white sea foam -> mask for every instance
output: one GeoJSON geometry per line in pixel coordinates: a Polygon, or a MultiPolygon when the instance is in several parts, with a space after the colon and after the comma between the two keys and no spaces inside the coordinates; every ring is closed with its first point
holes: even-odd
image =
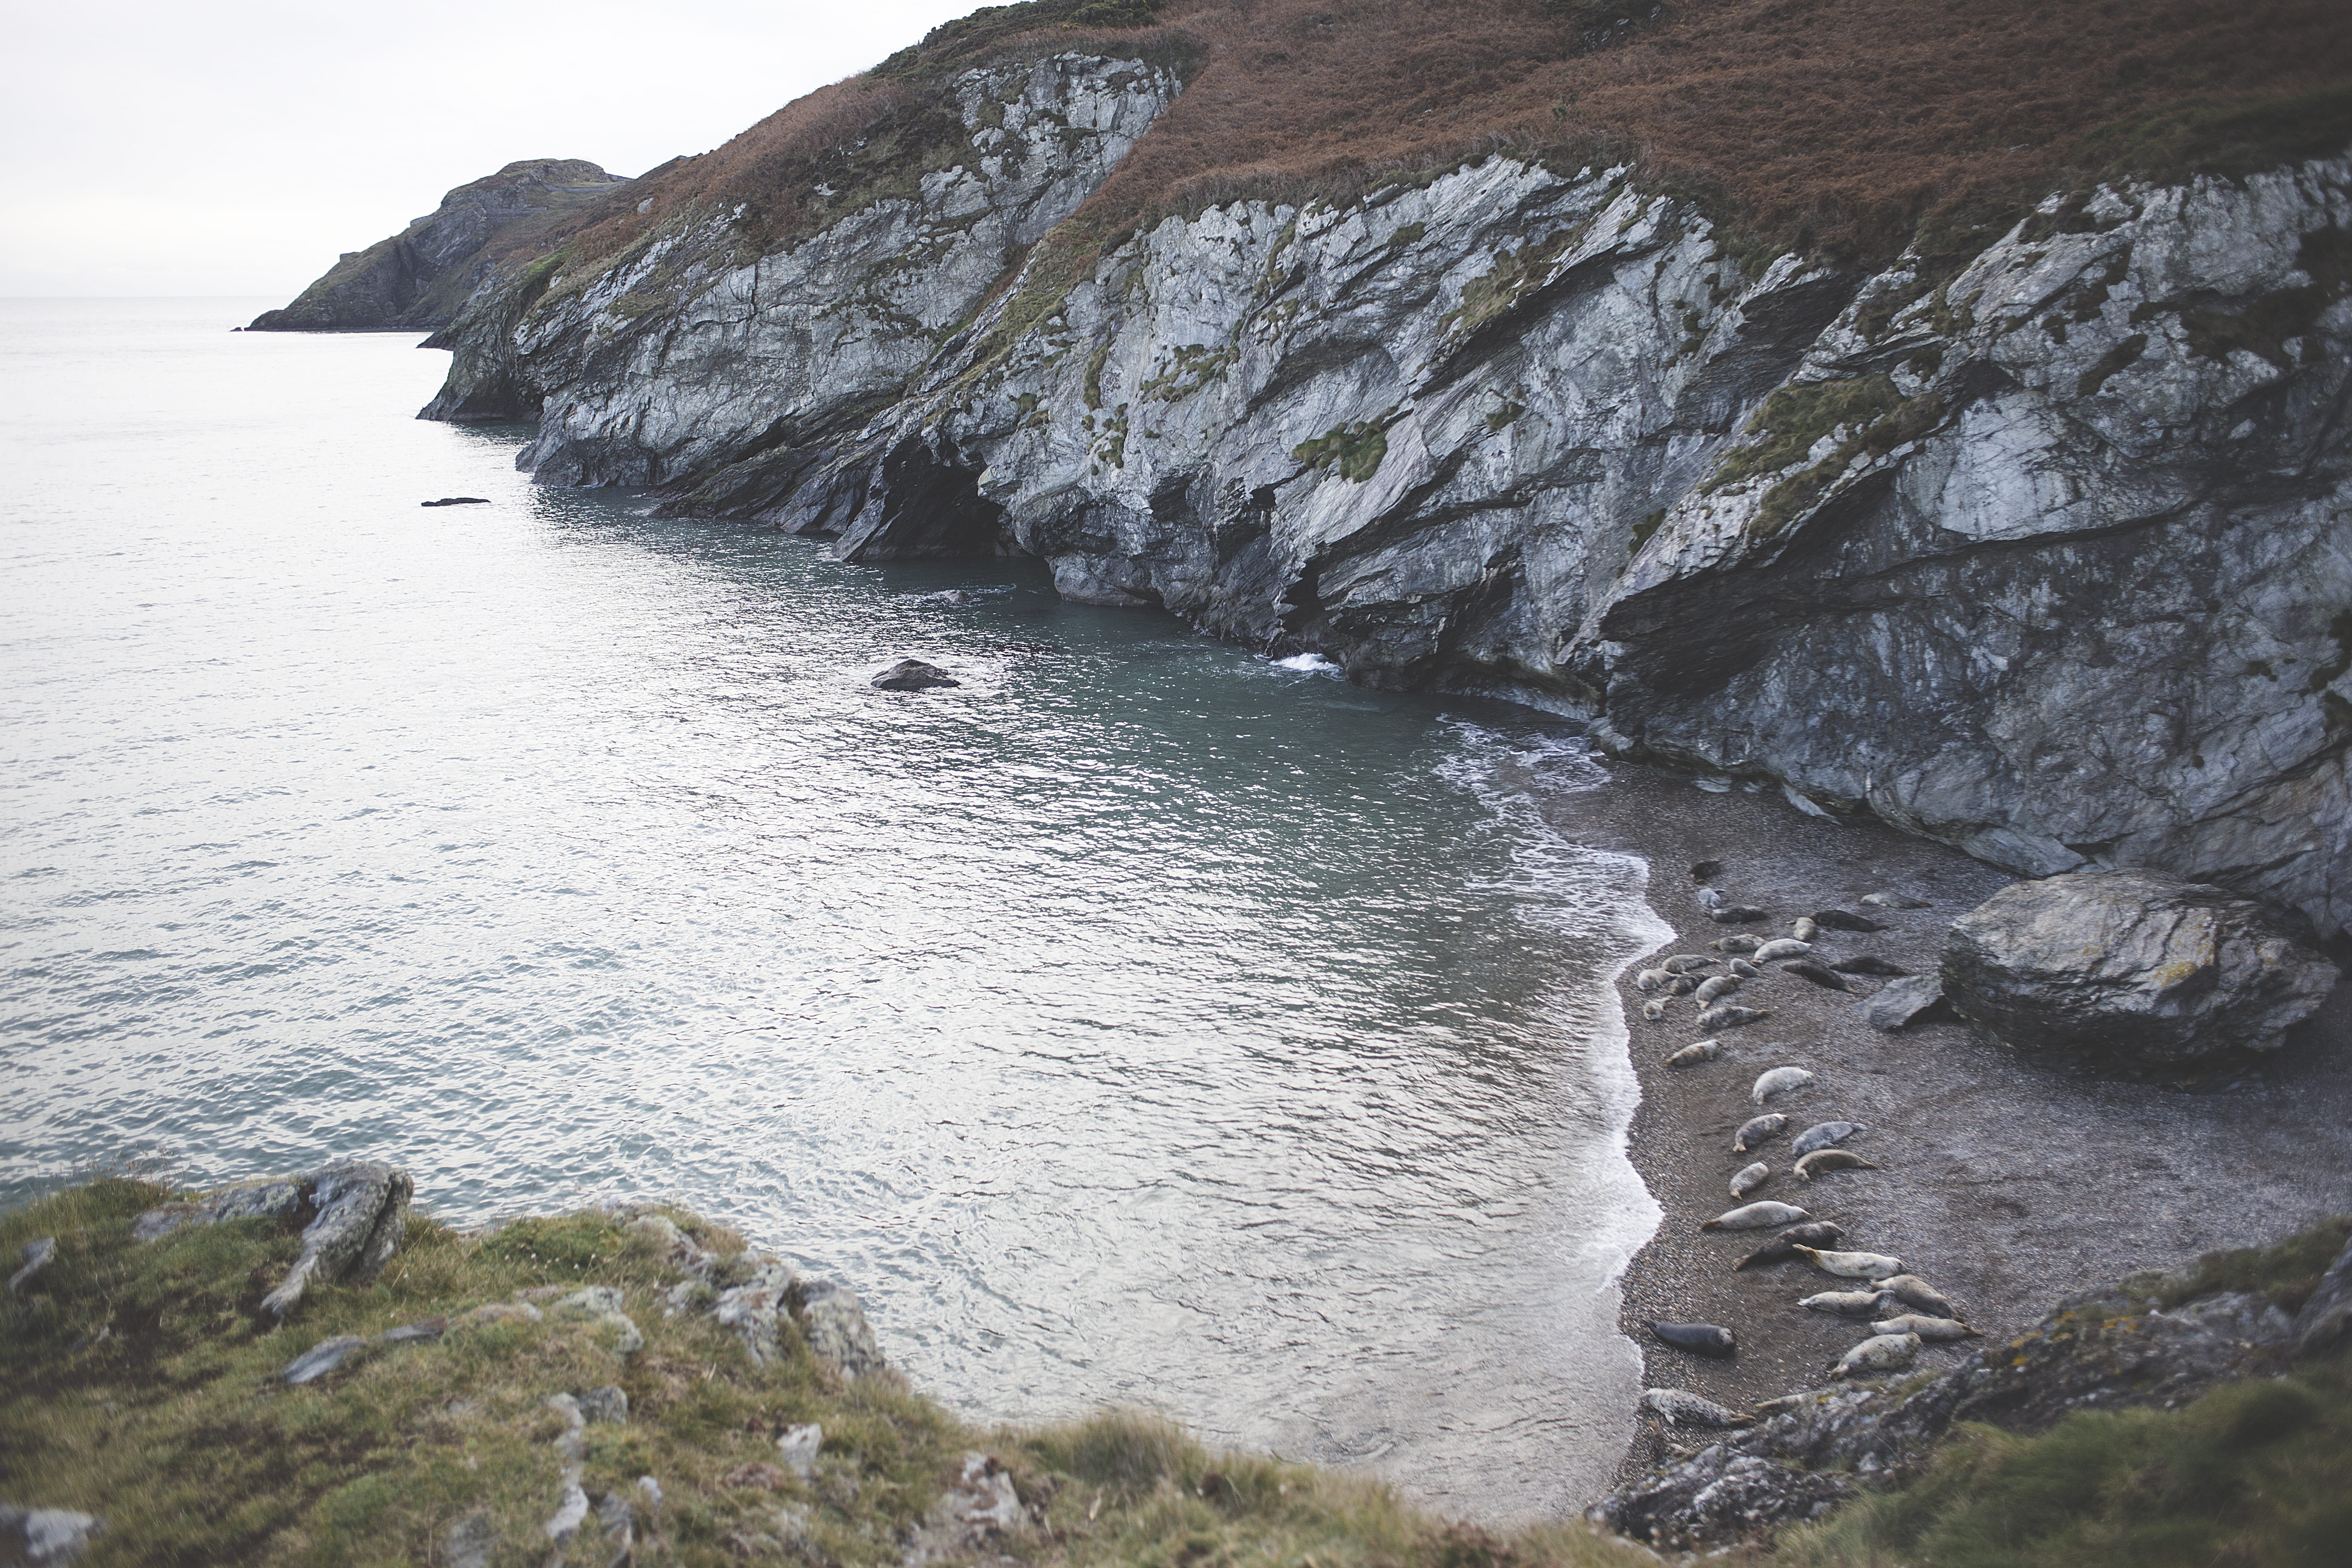
{"type": "Polygon", "coordinates": [[[1315,652],[1307,652],[1272,661],[1275,668],[1310,673],[1339,672],[1343,668],[1315,652]]]}

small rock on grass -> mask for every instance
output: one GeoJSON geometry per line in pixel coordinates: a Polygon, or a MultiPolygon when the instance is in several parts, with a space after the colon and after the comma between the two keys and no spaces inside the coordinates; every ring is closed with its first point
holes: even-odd
{"type": "Polygon", "coordinates": [[[368,1342],[357,1335],[338,1335],[320,1342],[285,1367],[281,1374],[288,1384],[297,1385],[307,1384],[340,1369],[368,1342]]]}
{"type": "Polygon", "coordinates": [[[627,1420],[629,1403],[625,1392],[616,1385],[604,1385],[591,1390],[578,1396],[578,1405],[585,1420],[592,1423],[621,1424],[627,1420]]]}
{"type": "Polygon", "coordinates": [[[66,1510],[26,1509],[0,1505],[0,1562],[30,1564],[37,1568],[61,1568],[78,1559],[104,1527],[102,1521],[89,1515],[66,1510]]]}
{"type": "Polygon", "coordinates": [[[55,1237],[45,1237],[25,1244],[21,1254],[25,1260],[24,1265],[13,1273],[8,1282],[8,1292],[13,1295],[51,1263],[55,1258],[58,1245],[55,1237]]]}

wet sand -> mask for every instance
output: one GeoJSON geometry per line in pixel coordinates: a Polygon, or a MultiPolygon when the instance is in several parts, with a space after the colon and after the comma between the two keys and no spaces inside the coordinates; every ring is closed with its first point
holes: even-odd
{"type": "MultiPolygon", "coordinates": [[[[1838,1355],[1863,1336],[1862,1325],[1798,1307],[1814,1291],[1856,1288],[1797,1261],[1732,1272],[1771,1232],[1700,1233],[1699,1223],[1746,1201],[1779,1198],[1845,1227],[1847,1247],[1897,1255],[1991,1337],[2021,1332],[2060,1297],[2145,1268],[2174,1268],[2208,1250],[2261,1243],[2352,1206],[2352,985],[2343,985],[2280,1053],[2183,1081],[2121,1081],[2074,1062],[2026,1058],[1948,1020],[1881,1034],[1863,1020],[1862,1001],[1884,981],[1859,976],[1850,996],[1772,970],[1730,1000],[1770,1011],[1762,1021],[1715,1032],[1727,1048],[1715,1062],[1668,1072],[1661,1058],[1702,1036],[1692,998],[1673,999],[1664,1021],[1645,1022],[1634,980],[1645,959],[1620,979],[1643,1100],[1631,1132],[1631,1156],[1665,1213],[1659,1232],[1626,1269],[1622,1326],[1646,1356],[1645,1385],[1685,1388],[1735,1407],[1820,1384],[1838,1355]],[[1885,1168],[1795,1181],[1789,1142],[1806,1126],[1837,1119],[1866,1124],[1845,1146],[1885,1168]],[[1757,1074],[1782,1064],[1809,1068],[1815,1081],[1761,1107],[1790,1117],[1787,1133],[1744,1156],[1730,1150],[1757,1074]],[[1733,1360],[1705,1360],[1662,1344],[1645,1325],[1655,1320],[1721,1323],[1738,1336],[1733,1360]],[[1770,1180],[1743,1201],[1730,1196],[1729,1177],[1753,1159],[1772,1166],[1770,1180]]],[[[1686,777],[1614,763],[1606,785],[1569,791],[1529,778],[1548,821],[1578,842],[1640,854],[1651,864],[1650,903],[1681,938],[1659,952],[1724,957],[1706,944],[1733,931],[1785,936],[1792,919],[1825,907],[1850,910],[1885,922],[1878,934],[1823,931],[1811,955],[1829,963],[1867,951],[1918,973],[1934,973],[1946,926],[2014,877],[1874,822],[1820,821],[1772,795],[1702,793],[1686,777]],[[1694,862],[1720,861],[1710,882],[1731,901],[1765,908],[1769,921],[1718,925],[1695,900],[1694,862]],[[1869,910],[1858,900],[1881,889],[1931,900],[1922,910],[1869,910]]],[[[1627,1476],[1699,1441],[1644,1416],[1623,1467],[1627,1476]]],[[[1955,1364],[1973,1342],[1923,1352],[1923,1370],[1955,1364]]]]}

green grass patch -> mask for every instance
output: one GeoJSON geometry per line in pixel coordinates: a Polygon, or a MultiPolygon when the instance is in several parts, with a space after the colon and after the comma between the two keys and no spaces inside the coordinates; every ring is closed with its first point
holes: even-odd
{"type": "Polygon", "coordinates": [[[2267,1247],[2228,1250],[2206,1254],[2186,1271],[2165,1277],[2155,1291],[2158,1303],[2170,1308],[2201,1296],[2223,1291],[2260,1293],[2289,1314],[2298,1310],[2315,1291],[2326,1270],[2352,1237],[2352,1215],[2342,1215],[2267,1247]]]}
{"type": "MultiPolygon", "coordinates": [[[[151,1183],[109,1178],[0,1216],[1,1257],[42,1236],[58,1238],[58,1259],[0,1312],[0,1493],[16,1504],[81,1510],[106,1521],[82,1568],[133,1563],[404,1564],[446,1562],[451,1527],[478,1520],[497,1563],[543,1564],[563,1479],[551,1395],[617,1384],[629,1397],[627,1420],[589,1424],[580,1461],[586,1492],[634,1495],[637,1477],[655,1476],[664,1500],[638,1514],[638,1563],[894,1564],[970,1451],[989,1452],[1013,1477],[1031,1521],[987,1549],[1043,1564],[1134,1564],[1140,1568],[1377,1568],[1634,1563],[1656,1560],[1575,1527],[1491,1538],[1422,1515],[1377,1482],[1265,1458],[1211,1453],[1168,1422],[1122,1412],[1038,1429],[982,1432],[961,1424],[887,1373],[845,1382],[786,1327],[781,1359],[759,1365],[698,1301],[668,1315],[669,1293],[685,1280],[656,1238],[596,1212],[522,1220],[480,1236],[413,1219],[403,1249],[373,1287],[314,1286],[284,1326],[263,1320],[257,1303],[299,1247],[293,1223],[254,1219],[184,1230],[154,1244],[129,1240],[133,1216],[175,1194],[151,1183]],[[550,1310],[541,1321],[467,1321],[468,1310],[543,1287],[539,1304],[586,1283],[617,1288],[646,1342],[635,1354],[618,1354],[609,1331],[550,1310]],[[369,1348],[343,1369],[300,1388],[283,1382],[282,1367],[331,1334],[367,1335],[436,1316],[449,1322],[439,1341],[369,1348]],[[814,1472],[802,1479],[780,1466],[776,1438],[787,1425],[824,1426],[814,1472]]],[[[677,1210],[666,1216],[722,1260],[710,1283],[721,1287],[753,1271],[740,1237],[677,1210]]]]}
{"type": "Polygon", "coordinates": [[[1366,481],[1377,472],[1386,455],[1385,427],[1395,417],[1393,409],[1381,418],[1335,426],[1324,435],[1301,443],[1293,448],[1292,458],[1311,468],[1335,468],[1342,479],[1355,482],[1366,481]]]}

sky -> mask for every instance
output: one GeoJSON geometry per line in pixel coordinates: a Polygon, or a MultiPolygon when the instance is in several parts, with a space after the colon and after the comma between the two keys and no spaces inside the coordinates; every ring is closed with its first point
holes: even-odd
{"type": "Polygon", "coordinates": [[[0,296],[293,295],[334,262],[433,210],[444,192],[526,156],[583,158],[633,176],[677,154],[706,152],[802,93],[869,66],[982,0],[672,0],[660,5],[595,0],[407,0],[403,4],[0,0],[8,47],[0,51],[0,173],[10,199],[0,212],[0,296]]]}

